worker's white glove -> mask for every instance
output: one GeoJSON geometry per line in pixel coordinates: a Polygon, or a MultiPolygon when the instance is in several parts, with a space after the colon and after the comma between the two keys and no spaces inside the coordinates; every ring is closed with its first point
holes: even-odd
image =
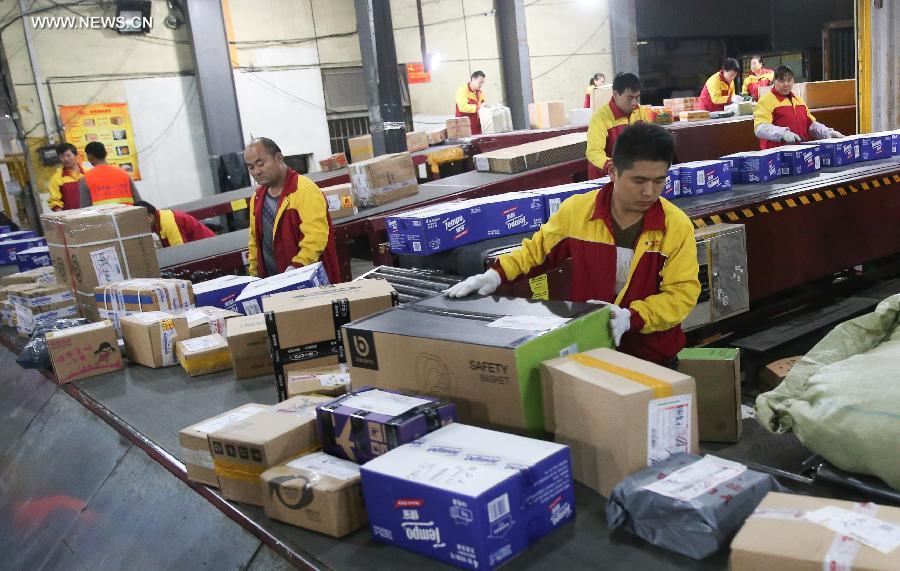
{"type": "Polygon", "coordinates": [[[782,141],[789,144],[793,144],[801,142],[801,137],[795,133],[789,130],[782,134],[782,141]]]}
{"type": "Polygon", "coordinates": [[[588,303],[599,304],[609,308],[610,314],[609,328],[616,347],[620,345],[622,336],[631,329],[631,311],[609,303],[596,300],[588,300],[588,303]]]}
{"type": "Polygon", "coordinates": [[[731,102],[735,104],[740,103],[744,101],[742,96],[736,94],[732,96],[731,102]]]}
{"type": "Polygon", "coordinates": [[[828,138],[842,138],[845,136],[837,130],[831,129],[828,134],[828,138]]]}
{"type": "Polygon", "coordinates": [[[483,273],[472,276],[442,292],[449,297],[454,298],[459,298],[468,296],[477,293],[481,295],[490,295],[498,288],[502,281],[498,272],[492,269],[490,269],[483,273]]]}

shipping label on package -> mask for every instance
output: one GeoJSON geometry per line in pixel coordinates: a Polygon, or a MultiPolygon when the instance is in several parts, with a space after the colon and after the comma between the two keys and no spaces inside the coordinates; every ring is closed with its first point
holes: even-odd
{"type": "Polygon", "coordinates": [[[119,282],[125,279],[121,269],[115,247],[110,247],[99,250],[90,253],[93,267],[98,280],[99,285],[105,285],[111,283],[119,282]]]}
{"type": "Polygon", "coordinates": [[[649,466],[666,459],[673,454],[680,452],[690,453],[691,443],[693,394],[685,394],[664,398],[651,400],[648,404],[648,434],[647,465],[649,466]]]}

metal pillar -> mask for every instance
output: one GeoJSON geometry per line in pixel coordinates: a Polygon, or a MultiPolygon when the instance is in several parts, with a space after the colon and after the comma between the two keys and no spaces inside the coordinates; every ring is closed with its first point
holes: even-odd
{"type": "Polygon", "coordinates": [[[496,17],[501,56],[504,90],[507,104],[511,112],[514,129],[529,129],[528,104],[533,102],[532,80],[527,36],[524,0],[495,0],[496,17]]]}
{"type": "Polygon", "coordinates": [[[611,0],[609,4],[609,13],[612,36],[613,66],[615,73],[629,72],[639,74],[639,66],[637,48],[636,13],[635,0],[611,0]]]}
{"type": "Polygon", "coordinates": [[[375,156],[390,153],[402,152],[407,150],[405,134],[405,119],[400,88],[400,81],[394,41],[390,3],[382,0],[355,0],[357,27],[367,96],[370,132],[375,156]]]}

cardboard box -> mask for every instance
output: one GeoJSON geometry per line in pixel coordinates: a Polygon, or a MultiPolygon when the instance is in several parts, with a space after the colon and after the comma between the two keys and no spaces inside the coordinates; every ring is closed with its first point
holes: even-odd
{"type": "Polygon", "coordinates": [[[857,136],[860,142],[860,160],[865,161],[882,159],[892,156],[891,143],[891,136],[882,134],[866,134],[857,136]]]}
{"type": "Polygon", "coordinates": [[[22,284],[50,284],[57,283],[54,268],[42,267],[31,270],[23,271],[0,278],[0,287],[22,284]]]}
{"type": "Polygon", "coordinates": [[[98,375],[121,369],[123,365],[116,334],[109,320],[61,330],[47,332],[46,337],[53,367],[58,383],[65,383],[98,375]]]}
{"type": "Polygon", "coordinates": [[[351,377],[349,373],[349,369],[344,363],[336,365],[292,371],[287,374],[287,394],[289,398],[294,396],[310,394],[318,394],[326,396],[337,397],[346,393],[351,387],[351,377]]]}
{"type": "MultiPolygon", "coordinates": [[[[839,508],[841,516],[848,517],[845,521],[850,521],[848,512],[869,516],[893,526],[880,530],[882,536],[900,527],[900,508],[870,504],[863,505],[846,501],[773,492],[769,492],[732,541],[729,569],[733,571],[755,571],[763,569],[789,569],[793,571],[817,571],[838,568],[860,571],[895,571],[898,567],[899,547],[886,554],[860,542],[845,538],[828,527],[806,520],[807,515],[827,507],[839,508]]],[[[857,528],[857,532],[864,532],[865,528],[857,528]]]]}
{"type": "Polygon", "coordinates": [[[361,467],[364,497],[374,539],[468,569],[493,569],[522,552],[535,541],[575,518],[575,498],[567,446],[456,424],[452,424],[421,438],[420,442],[399,447],[361,467]]]}
{"type": "Polygon", "coordinates": [[[182,313],[173,313],[178,320],[183,320],[189,331],[189,339],[215,334],[225,335],[226,331],[225,323],[227,319],[241,316],[239,313],[215,307],[199,307],[186,310],[182,313]]]}
{"type": "Polygon", "coordinates": [[[526,191],[490,196],[468,201],[471,204],[480,208],[482,233],[488,239],[536,230],[545,222],[544,211],[544,203],[540,195],[526,191]]]}
{"type": "Polygon", "coordinates": [[[384,155],[350,165],[350,175],[357,206],[378,206],[418,194],[418,188],[416,170],[409,152],[384,155]]]}
{"type": "Polygon", "coordinates": [[[335,456],[363,464],[401,445],[412,442],[431,432],[456,421],[456,411],[453,403],[435,398],[367,387],[347,394],[317,408],[317,419],[319,435],[323,450],[335,456]]]}
{"type": "Polygon", "coordinates": [[[568,134],[505,148],[477,155],[474,158],[476,169],[482,172],[491,172],[509,174],[513,174],[583,158],[586,150],[586,132],[568,134]]]}
{"type": "Polygon", "coordinates": [[[121,330],[125,345],[126,355],[130,361],[154,368],[176,365],[175,346],[176,340],[189,339],[189,330],[184,320],[179,320],[172,314],[157,311],[140,313],[122,317],[120,321],[121,330]]]}
{"type": "Polygon", "coordinates": [[[51,320],[76,316],[78,312],[72,292],[67,288],[54,284],[36,285],[32,287],[20,288],[14,287],[7,291],[7,300],[13,304],[16,314],[16,327],[19,335],[29,337],[41,321],[51,320]]]}
{"type": "Polygon", "coordinates": [[[0,323],[7,327],[16,327],[16,322],[15,309],[13,303],[6,301],[2,301],[0,304],[0,323]]]}
{"type": "Polygon", "coordinates": [[[345,361],[341,327],[349,322],[389,308],[398,303],[398,297],[392,286],[384,280],[363,280],[275,295],[265,299],[263,304],[280,401],[287,398],[287,375],[292,364],[293,371],[338,364],[345,361]]]}
{"type": "Polygon", "coordinates": [[[476,201],[470,200],[447,202],[406,212],[388,218],[387,228],[392,251],[418,255],[427,255],[449,250],[486,239],[487,235],[483,223],[482,208],[476,201]]]}
{"type": "Polygon", "coordinates": [[[191,282],[187,280],[155,278],[138,278],[94,287],[93,296],[99,318],[110,319],[118,331],[121,331],[121,317],[147,311],[176,311],[194,307],[195,301],[191,282]]]}
{"type": "Polygon", "coordinates": [[[270,409],[269,405],[255,404],[246,404],[234,409],[183,429],[178,433],[182,452],[181,459],[186,468],[188,478],[193,481],[198,482],[214,487],[219,487],[219,482],[215,472],[208,439],[208,434],[222,429],[260,412],[264,412],[270,409]]]}
{"type": "Polygon", "coordinates": [[[828,167],[843,166],[854,163],[860,160],[861,155],[860,140],[855,136],[851,136],[837,139],[824,139],[817,142],[821,158],[822,167],[828,167]]]}
{"type": "Polygon", "coordinates": [[[751,184],[768,182],[782,176],[781,147],[760,151],[739,152],[720,158],[729,162],[733,183],[751,184]]]}
{"type": "Polygon", "coordinates": [[[427,132],[429,143],[429,145],[437,145],[442,143],[447,140],[448,136],[447,128],[446,128],[432,130],[427,132]]]}
{"type": "Polygon", "coordinates": [[[588,126],[592,117],[593,110],[589,108],[576,108],[570,110],[570,122],[571,126],[588,126]]]}
{"type": "Polygon", "coordinates": [[[605,105],[608,105],[613,95],[612,84],[606,84],[599,87],[597,87],[592,91],[591,98],[591,111],[594,112],[601,107],[605,105]]]}
{"type": "Polygon", "coordinates": [[[52,267],[52,261],[49,252],[49,248],[45,245],[16,251],[16,261],[20,272],[22,272],[38,268],[47,267],[52,267]]]}
{"type": "Polygon", "coordinates": [[[319,161],[320,170],[325,172],[337,170],[348,166],[348,162],[345,153],[335,153],[319,161]]]}
{"type": "Polygon", "coordinates": [[[687,122],[697,121],[701,121],[710,119],[710,112],[703,110],[690,110],[686,111],[681,111],[679,114],[679,120],[687,122]]]}
{"type": "Polygon", "coordinates": [[[236,310],[248,315],[262,312],[263,298],[279,293],[330,284],[321,261],[309,265],[255,281],[246,285],[235,301],[236,310]]]}
{"type": "Polygon", "coordinates": [[[205,336],[176,341],[176,356],[183,369],[191,376],[198,376],[226,370],[232,368],[230,356],[226,339],[220,334],[213,334],[205,336]]]}
{"type": "Polygon", "coordinates": [[[241,379],[266,375],[274,373],[273,362],[269,346],[265,315],[261,313],[255,315],[231,318],[226,321],[226,337],[236,378],[241,379]]]}
{"type": "Polygon", "coordinates": [[[491,106],[483,106],[479,108],[478,112],[481,128],[483,134],[496,134],[514,131],[510,108],[503,106],[493,105],[491,106]]]}
{"type": "Polygon", "coordinates": [[[600,188],[609,182],[609,178],[606,177],[596,180],[577,183],[571,183],[550,187],[531,190],[530,192],[541,196],[544,203],[544,216],[545,220],[549,220],[559,209],[561,204],[570,197],[577,194],[583,194],[594,190],[600,188]]]}
{"type": "Polygon", "coordinates": [[[354,385],[403,390],[446,398],[455,403],[461,421],[527,431],[543,431],[544,425],[539,365],[543,360],[598,347],[612,347],[608,331],[609,312],[594,305],[554,301],[542,302],[518,298],[476,297],[456,299],[438,296],[418,302],[408,304],[355,321],[344,327],[344,343],[349,356],[354,385]]]}
{"type": "Polygon", "coordinates": [[[373,144],[371,135],[366,135],[347,139],[347,146],[350,153],[351,163],[355,163],[367,160],[374,157],[373,144]]]}
{"type": "Polygon", "coordinates": [[[821,160],[817,145],[786,145],[777,148],[779,154],[781,166],[781,174],[784,176],[798,176],[815,172],[821,169],[821,160]]]}
{"type": "Polygon", "coordinates": [[[852,79],[797,83],[794,90],[806,103],[809,109],[817,109],[831,107],[856,105],[856,81],[852,79]]]}
{"type": "Polygon", "coordinates": [[[0,265],[8,265],[17,263],[17,252],[39,247],[46,247],[47,243],[44,238],[32,237],[28,238],[0,240],[0,265]]]}
{"type": "Polygon", "coordinates": [[[693,196],[730,190],[732,185],[731,178],[731,161],[719,160],[699,161],[684,163],[678,165],[681,182],[681,192],[683,196],[693,196]]]}
{"type": "Polygon", "coordinates": [[[412,152],[423,150],[429,146],[429,141],[428,134],[423,131],[415,131],[406,133],[407,151],[412,152]]]}
{"type": "Polygon", "coordinates": [[[351,462],[330,456],[321,452],[316,452],[267,470],[260,475],[262,489],[263,507],[267,516],[273,519],[338,538],[345,536],[363,527],[368,522],[363,500],[359,466],[351,462]]]}
{"type": "Polygon", "coordinates": [[[680,116],[680,113],[684,111],[689,111],[696,110],[699,106],[699,97],[686,97],[682,98],[663,99],[663,107],[670,109],[676,117],[680,116]]]}
{"type": "Polygon", "coordinates": [[[34,238],[38,237],[37,232],[30,230],[19,230],[17,231],[11,231],[0,233],[0,241],[7,240],[16,240],[23,239],[34,238]]]}
{"type": "Polygon", "coordinates": [[[455,117],[446,120],[447,139],[454,139],[467,138],[472,136],[470,119],[467,117],[455,117]]]}
{"type": "Polygon", "coordinates": [[[354,202],[352,187],[351,183],[347,183],[338,185],[322,188],[322,192],[325,197],[329,212],[332,220],[337,220],[355,215],[358,212],[354,202]]]}
{"type": "Polygon", "coordinates": [[[316,428],[315,407],[331,400],[326,397],[310,396],[298,396],[210,433],[208,437],[215,472],[218,476],[221,493],[227,499],[259,506],[264,504],[260,476],[264,471],[290,459],[313,451],[319,444],[316,428]]]}
{"type": "Polygon", "coordinates": [[[211,306],[233,311],[237,311],[235,300],[249,283],[256,281],[260,278],[253,276],[224,276],[210,280],[193,284],[193,291],[195,298],[195,305],[200,306],[211,306]]]}
{"type": "Polygon", "coordinates": [[[668,199],[672,199],[680,197],[682,193],[681,188],[680,172],[678,166],[671,166],[667,172],[667,177],[665,186],[661,196],[668,199]]]}
{"type": "Polygon", "coordinates": [[[529,103],[529,113],[530,127],[534,129],[554,128],[566,126],[565,106],[562,101],[551,101],[549,102],[529,103]]]}
{"type": "Polygon", "coordinates": [[[738,442],[742,431],[740,354],[738,349],[718,348],[687,348],[678,353],[679,364],[678,371],[694,378],[696,387],[697,401],[697,412],[699,420],[699,437],[700,441],[725,442],[738,442]]]}
{"type": "Polygon", "coordinates": [[[759,371],[758,382],[758,386],[761,392],[767,392],[775,389],[787,376],[795,364],[801,360],[803,356],[795,356],[778,360],[771,363],[759,371]]]}
{"type": "Polygon", "coordinates": [[[617,483],[628,476],[678,452],[696,453],[698,449],[697,413],[695,383],[691,377],[610,349],[599,349],[544,362],[542,370],[545,420],[547,431],[555,433],[556,441],[571,446],[574,478],[607,498],[617,483]]]}

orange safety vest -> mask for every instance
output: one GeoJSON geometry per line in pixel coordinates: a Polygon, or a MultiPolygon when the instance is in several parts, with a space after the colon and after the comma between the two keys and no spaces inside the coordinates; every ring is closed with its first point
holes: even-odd
{"type": "Polygon", "coordinates": [[[91,196],[92,205],[113,204],[135,204],[131,189],[131,180],[126,171],[114,165],[104,164],[96,166],[85,173],[84,177],[91,196]]]}

